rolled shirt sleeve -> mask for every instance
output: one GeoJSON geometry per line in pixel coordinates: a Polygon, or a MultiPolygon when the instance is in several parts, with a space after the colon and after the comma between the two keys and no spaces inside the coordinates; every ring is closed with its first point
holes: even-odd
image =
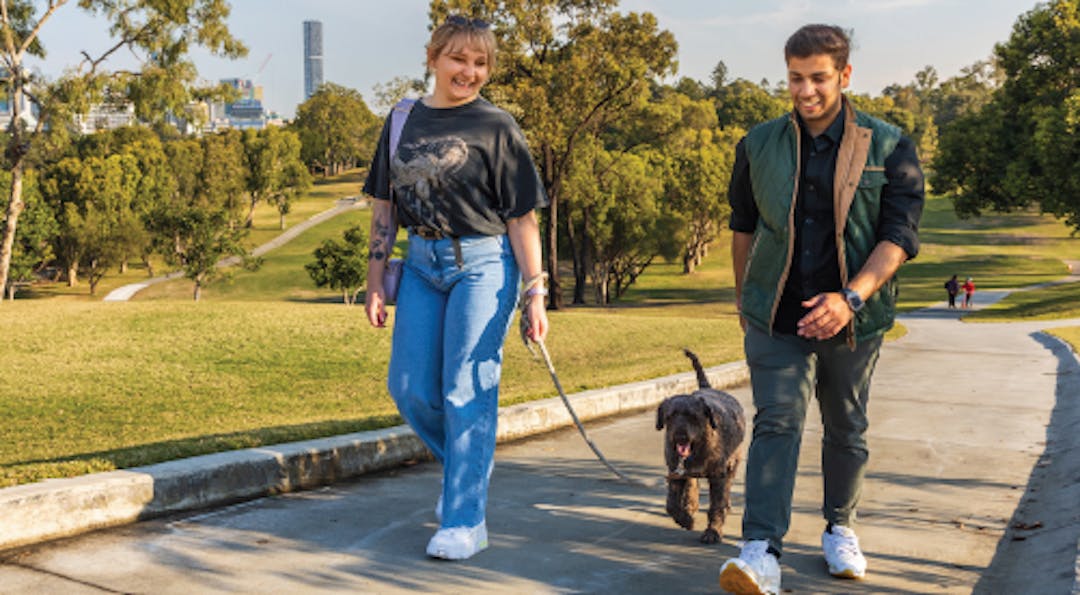
{"type": "Polygon", "coordinates": [[[746,153],[745,138],[738,142],[735,152],[735,158],[732,175],[729,186],[728,198],[731,209],[728,228],[735,232],[754,233],[758,221],[759,213],[754,198],[751,182],[749,163],[746,153]]]}
{"type": "Polygon", "coordinates": [[[878,241],[888,241],[895,244],[904,250],[909,260],[915,257],[919,251],[918,227],[925,201],[924,175],[919,164],[914,143],[906,136],[901,138],[894,150],[885,160],[885,171],[887,182],[882,191],[880,216],[877,229],[878,241]]]}

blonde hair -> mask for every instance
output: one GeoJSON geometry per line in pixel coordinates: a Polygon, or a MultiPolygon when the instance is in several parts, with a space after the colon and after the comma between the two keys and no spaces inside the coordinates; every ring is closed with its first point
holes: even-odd
{"type": "Polygon", "coordinates": [[[426,49],[428,65],[432,63],[442,54],[468,46],[478,48],[486,54],[489,73],[494,71],[496,63],[496,39],[490,26],[486,22],[453,15],[434,29],[426,49]]]}

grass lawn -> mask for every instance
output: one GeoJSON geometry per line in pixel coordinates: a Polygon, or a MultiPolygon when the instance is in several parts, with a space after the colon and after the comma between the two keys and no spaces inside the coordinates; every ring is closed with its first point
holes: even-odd
{"type": "Polygon", "coordinates": [[[1046,332],[1055,336],[1063,340],[1071,346],[1074,353],[1080,353],[1080,327],[1064,327],[1049,329],[1046,332]]]}
{"type": "MultiPolygon", "coordinates": [[[[0,389],[0,404],[8,417],[0,432],[0,486],[145,464],[217,451],[359,431],[400,422],[383,385],[391,333],[370,328],[360,307],[344,307],[337,292],[315,288],[303,268],[317,244],[356,223],[367,227],[369,212],[359,209],[322,224],[266,256],[259,272],[238,272],[230,282],[210,285],[199,303],[192,302],[189,280],[154,285],[129,303],[104,303],[85,295],[85,288],[36,287],[30,297],[0,305],[0,324],[8,344],[0,389]]],[[[726,234],[697,272],[684,276],[676,263],[654,263],[615,307],[577,306],[550,313],[552,331],[548,344],[565,389],[573,392],[690,370],[679,348],[693,348],[708,367],[742,358],[741,333],[734,310],[731,267],[726,234]]],[[[1059,222],[1031,214],[959,222],[944,199],[932,199],[924,219],[921,255],[902,269],[901,307],[910,310],[944,300],[943,282],[951,273],[975,277],[980,288],[1017,287],[1063,277],[1062,257],[1080,258],[1080,245],[1059,222]]],[[[502,400],[504,405],[555,395],[544,365],[526,352],[514,329],[507,341],[502,400]]],[[[1078,284],[1016,294],[1017,306],[1003,305],[999,316],[1078,316],[1078,284]]],[[[329,208],[339,198],[357,193],[359,173],[348,176],[317,184],[310,197],[299,202],[288,220],[294,223],[329,208]]],[[[262,244],[278,233],[276,211],[262,207],[257,213],[251,245],[262,244]]],[[[145,270],[105,279],[100,288],[115,287],[145,277],[145,270]]],[[[1078,329],[1060,330],[1076,346],[1078,329]]]]}

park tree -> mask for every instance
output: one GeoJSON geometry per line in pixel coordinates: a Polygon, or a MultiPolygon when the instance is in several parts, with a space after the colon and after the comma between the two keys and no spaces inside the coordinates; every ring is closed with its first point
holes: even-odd
{"type": "Polygon", "coordinates": [[[994,93],[1001,85],[1005,76],[996,58],[990,59],[978,61],[961,69],[959,74],[942,82],[929,93],[930,112],[933,116],[935,125],[940,131],[959,117],[976,112],[991,101],[994,93]]]}
{"type": "Polygon", "coordinates": [[[669,212],[679,217],[683,230],[681,252],[684,273],[692,273],[702,262],[710,245],[718,239],[730,213],[727,191],[734,164],[734,147],[742,133],[740,129],[722,131],[710,129],[700,129],[689,133],[690,138],[667,151],[667,166],[665,194],[669,212]]]}
{"type": "Polygon", "coordinates": [[[203,288],[216,281],[231,276],[232,269],[221,265],[238,263],[249,269],[257,268],[259,261],[251,256],[243,242],[250,231],[242,225],[246,204],[244,198],[246,170],[240,132],[233,130],[207,136],[200,140],[178,139],[168,142],[165,147],[176,178],[175,193],[159,204],[149,218],[151,231],[157,236],[157,243],[167,263],[178,268],[194,283],[193,298],[198,302],[203,288]]]}
{"type": "MultiPolygon", "coordinates": [[[[55,216],[41,196],[35,173],[31,171],[25,176],[23,197],[25,208],[15,238],[6,295],[7,299],[14,299],[18,286],[31,283],[53,259],[54,255],[51,241],[59,231],[55,216]]],[[[0,171],[0,193],[10,186],[10,172],[0,171]]],[[[0,294],[0,300],[5,296],[0,294]]]]}
{"type": "Polygon", "coordinates": [[[567,192],[576,198],[566,203],[577,231],[577,241],[581,244],[598,304],[606,305],[619,298],[657,258],[674,259],[681,245],[680,221],[663,208],[663,194],[662,155],[648,148],[633,152],[605,149],[597,138],[584,138],[580,144],[580,159],[575,159],[565,181],[567,192]]]}
{"type": "Polygon", "coordinates": [[[562,306],[562,287],[558,265],[559,229],[574,225],[572,213],[561,210],[565,180],[576,157],[579,145],[615,123],[632,116],[634,109],[650,99],[650,81],[674,72],[677,46],[672,33],[658,29],[656,18],[650,13],[617,14],[617,0],[431,0],[430,15],[433,24],[441,23],[449,13],[464,13],[490,21],[499,43],[498,63],[485,94],[513,114],[525,131],[550,202],[545,219],[546,267],[550,275],[549,307],[556,308],[562,306]]]}
{"type": "Polygon", "coordinates": [[[298,135],[293,131],[271,126],[258,131],[249,129],[244,132],[243,139],[244,155],[247,169],[246,188],[249,199],[249,206],[244,225],[248,228],[252,227],[254,211],[258,202],[267,202],[275,206],[279,214],[279,226],[282,231],[286,228],[285,217],[290,212],[292,202],[311,185],[311,177],[301,158],[301,145],[298,135]]]}
{"type": "Polygon", "coordinates": [[[714,102],[719,126],[724,129],[733,128],[748,130],[757,124],[782,116],[791,110],[790,100],[773,94],[765,87],[741,78],[716,88],[713,93],[714,102]]]}
{"type": "Polygon", "coordinates": [[[934,186],[940,191],[954,193],[954,207],[961,215],[978,215],[984,208],[1006,212],[1038,204],[1043,211],[1062,218],[1075,230],[1080,231],[1080,150],[1080,34],[1080,3],[1075,0],[1051,0],[1020,16],[1008,41],[995,47],[995,54],[1004,74],[1004,81],[988,103],[976,112],[958,118],[942,134],[941,158],[935,164],[934,186]]]}
{"type": "Polygon", "coordinates": [[[302,159],[312,170],[321,170],[325,176],[335,175],[345,168],[370,159],[380,130],[380,122],[367,106],[359,92],[331,83],[324,83],[314,94],[298,107],[296,117],[290,127],[298,134],[302,144],[302,159]]]}
{"type": "Polygon", "coordinates": [[[408,97],[419,97],[427,92],[427,82],[422,78],[415,78],[402,75],[396,77],[385,83],[378,83],[373,87],[374,99],[372,106],[377,114],[386,115],[402,99],[408,97]]]}
{"type": "Polygon", "coordinates": [[[315,262],[306,264],[305,268],[318,287],[328,287],[342,292],[344,304],[350,305],[355,303],[357,295],[366,282],[368,255],[368,236],[361,226],[353,226],[344,232],[343,243],[333,239],[326,239],[314,252],[315,262]]]}
{"type": "Polygon", "coordinates": [[[162,121],[169,113],[185,113],[192,98],[205,96],[196,89],[197,73],[188,56],[191,49],[198,45],[217,55],[236,58],[245,54],[247,49],[231,36],[225,23],[230,11],[226,0],[46,0],[0,0],[0,61],[3,67],[0,79],[12,109],[3,165],[11,177],[9,193],[4,199],[4,226],[0,234],[0,287],[7,287],[18,220],[25,207],[23,192],[29,154],[49,135],[61,134],[68,127],[74,114],[87,112],[92,103],[121,100],[132,102],[139,117],[162,121]],[[26,65],[27,56],[44,56],[43,39],[59,11],[80,9],[106,20],[113,44],[98,56],[85,52],[71,57],[62,76],[48,81],[26,65]],[[141,65],[138,70],[110,69],[109,60],[121,51],[137,56],[141,65]]]}
{"type": "Polygon", "coordinates": [[[81,137],[78,143],[78,151],[84,158],[94,156],[104,158],[114,155],[131,155],[135,160],[139,170],[138,184],[130,207],[141,226],[131,228],[126,248],[120,263],[120,273],[125,272],[131,257],[138,257],[146,268],[148,276],[154,276],[152,255],[156,246],[149,231],[151,214],[175,192],[176,178],[159,135],[145,125],[135,125],[118,128],[81,137]]]}
{"type": "Polygon", "coordinates": [[[133,155],[121,153],[107,156],[67,157],[44,172],[43,189],[57,215],[59,229],[54,239],[58,259],[67,271],[68,285],[77,285],[80,270],[86,273],[91,295],[95,295],[97,285],[108,268],[119,265],[126,255],[131,253],[132,247],[143,241],[143,226],[132,206],[136,196],[141,176],[137,160],[133,155]]]}

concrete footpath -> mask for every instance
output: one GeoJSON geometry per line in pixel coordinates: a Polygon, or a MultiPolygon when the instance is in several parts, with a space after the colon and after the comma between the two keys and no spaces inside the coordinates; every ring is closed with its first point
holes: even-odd
{"type": "MultiPolygon", "coordinates": [[[[588,424],[591,437],[615,466],[655,487],[619,483],[595,458],[573,428],[520,438],[566,421],[559,399],[507,409],[500,421],[508,441],[498,447],[488,517],[491,548],[466,562],[450,563],[427,559],[423,548],[436,527],[433,511],[441,473],[433,462],[399,463],[417,456],[415,438],[402,429],[206,457],[140,469],[0,490],[0,543],[28,542],[35,527],[71,524],[111,505],[108,496],[128,489],[115,519],[90,519],[106,526],[153,512],[161,517],[0,553],[0,593],[486,593],[717,593],[717,571],[722,559],[736,554],[743,497],[740,470],[722,544],[707,547],[697,541],[705,513],[699,512],[699,530],[685,532],[665,515],[661,442],[653,409],[660,398],[693,385],[690,373],[651,382],[573,396],[583,417],[622,413],[588,424]],[[287,491],[355,474],[361,475],[309,490],[287,491]],[[261,491],[279,495],[237,502],[261,491]],[[168,512],[199,505],[211,507],[195,512],[168,512]]],[[[801,456],[793,518],[783,561],[785,593],[893,593],[1080,594],[1077,575],[1080,528],[1080,362],[1067,346],[1038,331],[1043,328],[1080,325],[1080,320],[973,325],[958,321],[959,312],[936,306],[901,318],[910,334],[883,347],[871,399],[871,460],[857,527],[871,567],[865,582],[839,581],[828,576],[820,556],[820,422],[811,414],[801,456]]],[[[753,413],[743,365],[735,364],[709,370],[717,384],[740,384],[730,391],[753,413]]],[[[976,296],[980,306],[1002,295],[984,291],[976,296]]]]}

